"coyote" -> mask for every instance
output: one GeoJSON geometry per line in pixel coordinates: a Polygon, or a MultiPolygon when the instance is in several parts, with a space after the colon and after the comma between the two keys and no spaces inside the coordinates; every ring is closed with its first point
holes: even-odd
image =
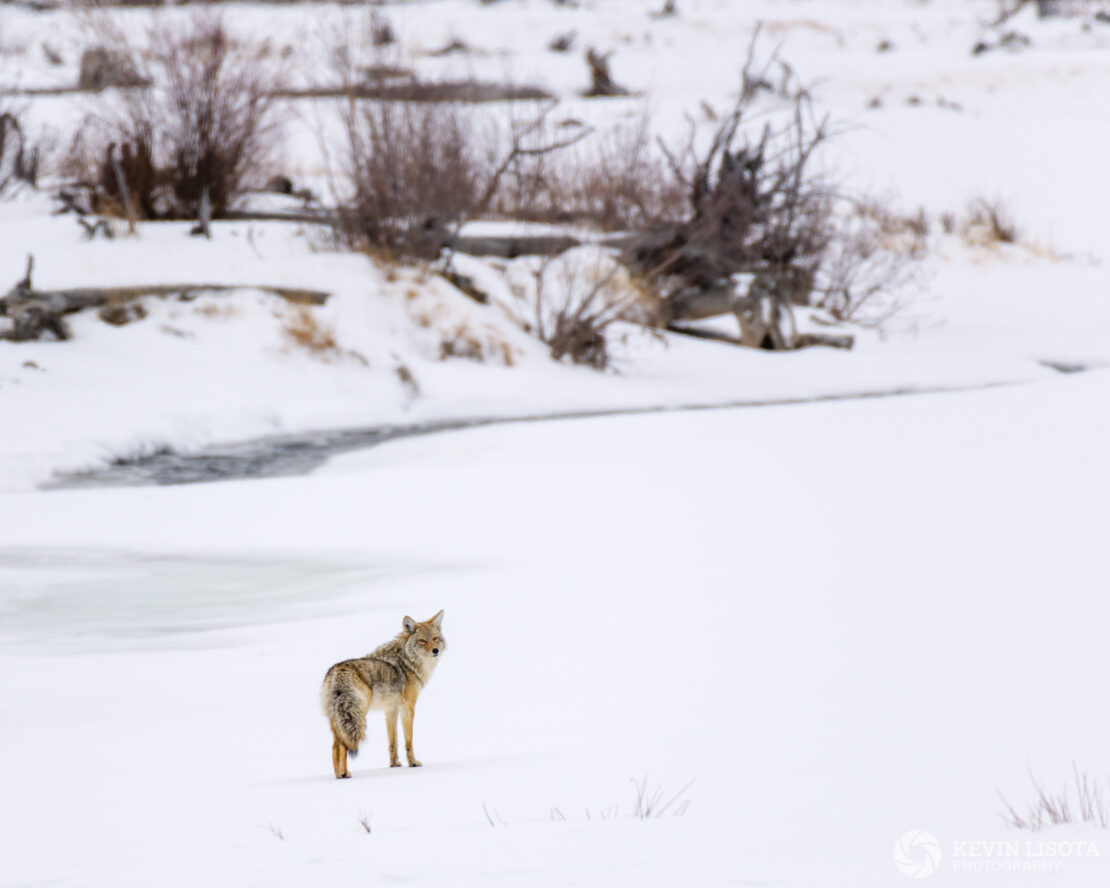
{"type": "Polygon", "coordinates": [[[414,756],[412,734],[415,705],[419,693],[431,677],[439,657],[447,648],[441,629],[444,611],[440,610],[436,615],[421,624],[406,615],[401,633],[366,656],[337,663],[326,672],[321,692],[321,701],[333,734],[332,757],[335,778],[350,778],[346,757],[356,755],[360,742],[365,736],[365,720],[368,709],[379,709],[385,712],[391,767],[399,767],[396,728],[398,714],[403,713],[406,755],[410,768],[422,765],[414,756]]]}

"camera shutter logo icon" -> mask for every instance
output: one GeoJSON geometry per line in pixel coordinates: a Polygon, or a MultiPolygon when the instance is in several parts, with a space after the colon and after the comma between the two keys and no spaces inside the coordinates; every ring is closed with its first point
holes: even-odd
{"type": "Polygon", "coordinates": [[[895,865],[900,872],[910,878],[925,878],[935,873],[940,866],[941,856],[941,847],[939,841],[931,834],[923,830],[910,830],[902,835],[894,846],[893,855],[895,865]]]}

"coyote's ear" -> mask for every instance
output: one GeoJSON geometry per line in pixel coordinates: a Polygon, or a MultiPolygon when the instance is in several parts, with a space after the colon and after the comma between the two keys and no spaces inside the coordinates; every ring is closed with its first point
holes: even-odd
{"type": "Polygon", "coordinates": [[[441,609],[436,615],[431,618],[428,622],[438,628],[441,626],[444,614],[444,611],[441,609]]]}
{"type": "Polygon", "coordinates": [[[414,632],[416,628],[416,623],[410,616],[405,616],[403,619],[403,628],[405,632],[410,634],[414,632]]]}

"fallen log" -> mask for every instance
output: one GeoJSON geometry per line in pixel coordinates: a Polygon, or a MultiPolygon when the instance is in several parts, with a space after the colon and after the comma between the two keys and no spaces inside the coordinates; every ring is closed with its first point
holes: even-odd
{"type": "Polygon", "coordinates": [[[459,235],[449,245],[450,249],[473,256],[487,256],[506,259],[512,259],[524,256],[555,256],[575,247],[583,245],[581,240],[568,235],[503,235],[479,236],[459,235]]]}
{"type": "Polygon", "coordinates": [[[258,284],[226,284],[192,283],[73,288],[48,291],[35,290],[32,285],[33,257],[29,256],[25,277],[0,299],[0,315],[11,318],[13,328],[7,333],[0,332],[0,338],[18,342],[39,340],[48,332],[61,341],[71,339],[71,334],[63,317],[90,308],[114,308],[144,297],[174,297],[190,300],[204,293],[219,293],[242,289],[260,290],[298,304],[323,305],[331,295],[327,292],[312,289],[258,284]]]}
{"type": "MultiPolygon", "coordinates": [[[[553,256],[583,244],[581,240],[569,235],[528,234],[520,235],[462,235],[447,239],[445,245],[448,249],[470,255],[509,259],[532,255],[553,256]]],[[[223,221],[267,221],[325,225],[335,227],[342,225],[341,211],[328,209],[314,210],[268,211],[229,210],[224,213],[223,221]]],[[[601,245],[609,245],[607,240],[601,245]]]]}
{"type": "Polygon", "coordinates": [[[371,79],[361,84],[278,89],[271,94],[278,98],[341,98],[420,103],[443,102],[479,103],[505,101],[549,101],[556,98],[551,92],[538,86],[524,85],[520,86],[470,80],[429,82],[391,78],[387,79],[371,79]]]}
{"type": "Polygon", "coordinates": [[[747,347],[768,350],[794,350],[815,346],[851,349],[855,343],[853,335],[798,331],[791,302],[793,281],[790,276],[782,278],[770,273],[732,275],[707,288],[690,287],[671,296],[666,305],[669,316],[667,327],[674,332],[740,344],[747,347]],[[703,320],[732,313],[737,318],[740,334],[738,339],[714,332],[689,327],[675,322],[703,320]]]}
{"type": "Polygon", "coordinates": [[[811,332],[807,333],[800,333],[795,340],[794,348],[798,349],[816,346],[839,348],[849,350],[854,347],[854,336],[850,334],[831,334],[811,332]]]}
{"type": "MultiPolygon", "coordinates": [[[[850,334],[799,333],[792,343],[791,350],[798,350],[811,347],[827,347],[851,350],[854,345],[854,337],[850,334]]],[[[677,323],[672,323],[665,328],[670,332],[700,339],[715,341],[743,347],[746,343],[742,339],[716,330],[677,323]]]]}

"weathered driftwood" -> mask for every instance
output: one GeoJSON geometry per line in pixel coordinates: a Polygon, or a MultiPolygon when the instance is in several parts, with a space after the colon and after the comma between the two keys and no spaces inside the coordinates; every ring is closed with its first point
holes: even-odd
{"type": "Polygon", "coordinates": [[[3,110],[0,114],[0,193],[11,186],[23,183],[36,186],[42,159],[39,144],[29,144],[25,138],[19,116],[3,110]]]}
{"type": "Polygon", "coordinates": [[[151,81],[141,75],[131,61],[121,52],[100,45],[86,48],[80,57],[77,87],[84,90],[99,91],[109,87],[128,88],[150,86],[151,81]]]}
{"type": "MultiPolygon", "coordinates": [[[[363,83],[276,89],[270,92],[272,97],[289,99],[310,98],[345,98],[420,103],[444,103],[453,102],[478,103],[512,101],[552,101],[557,97],[548,90],[536,85],[517,85],[471,80],[427,82],[418,81],[405,69],[382,68],[378,69],[367,69],[368,77],[363,83]]],[[[0,91],[0,95],[40,97],[100,92],[104,86],[78,85],[30,88],[13,88],[0,91]]],[[[118,89],[147,88],[150,82],[141,81],[109,84],[118,89]]]]}
{"type": "MultiPolygon", "coordinates": [[[[854,337],[850,334],[834,334],[800,333],[794,343],[794,350],[818,346],[838,348],[849,350],[854,346],[854,337]]],[[[727,343],[735,345],[744,345],[739,338],[720,331],[678,323],[673,323],[667,329],[672,332],[696,338],[727,343]]]]}
{"type": "Polygon", "coordinates": [[[190,231],[190,236],[202,236],[210,240],[212,236],[211,231],[212,208],[209,193],[208,187],[205,187],[202,193],[200,203],[197,223],[190,231]]]}
{"type": "Polygon", "coordinates": [[[471,80],[430,82],[398,79],[372,78],[363,83],[354,85],[317,86],[300,89],[283,89],[274,91],[273,95],[280,98],[347,98],[420,103],[443,102],[456,102],[477,103],[507,101],[548,101],[556,98],[549,91],[537,86],[504,84],[471,80]]]}
{"type": "MultiPolygon", "coordinates": [[[[508,259],[531,255],[554,256],[574,247],[581,246],[583,241],[568,235],[459,235],[449,240],[447,247],[455,251],[477,256],[489,256],[508,259]]],[[[224,214],[221,221],[284,222],[336,226],[340,223],[339,212],[329,208],[309,209],[299,210],[228,210],[224,214]]],[[[86,224],[86,231],[93,227],[86,224]]]]}
{"type": "Polygon", "coordinates": [[[593,48],[589,48],[586,53],[586,61],[591,77],[591,87],[582,94],[586,98],[601,97],[615,97],[631,95],[630,91],[613,80],[609,68],[609,54],[602,54],[593,48]]]}
{"type": "Polygon", "coordinates": [[[581,246],[582,242],[574,237],[563,235],[485,236],[470,236],[462,235],[455,238],[449,246],[456,251],[476,256],[491,256],[500,258],[511,259],[523,256],[556,256],[574,247],[581,246]]]}
{"type": "Polygon", "coordinates": [[[800,333],[796,339],[794,347],[798,349],[815,346],[820,346],[838,348],[849,350],[854,347],[854,337],[850,334],[836,334],[814,333],[800,333]]]}
{"type": "Polygon", "coordinates": [[[673,17],[678,14],[677,4],[677,0],[666,0],[660,10],[651,12],[650,15],[652,18],[661,19],[673,17]]]}
{"type": "MultiPolygon", "coordinates": [[[[476,256],[489,256],[508,259],[531,255],[554,256],[574,247],[581,246],[583,241],[568,235],[459,235],[449,240],[447,247],[454,251],[476,256]]],[[[224,216],[224,220],[245,221],[276,221],[295,222],[307,224],[339,225],[339,211],[327,209],[307,209],[286,211],[243,211],[229,210],[224,216]]]]}
{"type": "MultiPolygon", "coordinates": [[[[849,335],[801,333],[797,330],[792,307],[794,281],[788,276],[783,277],[770,273],[734,275],[706,288],[693,287],[677,292],[666,301],[669,318],[668,327],[678,332],[691,333],[690,328],[683,326],[681,322],[732,314],[736,316],[740,328],[739,345],[767,350],[790,350],[816,345],[844,348],[852,348],[855,340],[849,335]]],[[[722,335],[710,338],[729,339],[722,335]]]]}
{"type": "MultiPolygon", "coordinates": [[[[330,293],[312,289],[252,284],[237,285],[197,283],[75,288],[50,291],[35,290],[32,285],[33,257],[29,257],[25,277],[0,298],[0,315],[11,318],[12,329],[2,337],[15,341],[36,341],[48,332],[61,341],[72,337],[63,316],[90,308],[114,308],[146,296],[194,298],[203,293],[225,292],[238,289],[255,289],[274,294],[289,301],[304,304],[322,305],[329,298],[330,293]]],[[[110,317],[119,317],[119,312],[112,312],[110,317]]]]}

